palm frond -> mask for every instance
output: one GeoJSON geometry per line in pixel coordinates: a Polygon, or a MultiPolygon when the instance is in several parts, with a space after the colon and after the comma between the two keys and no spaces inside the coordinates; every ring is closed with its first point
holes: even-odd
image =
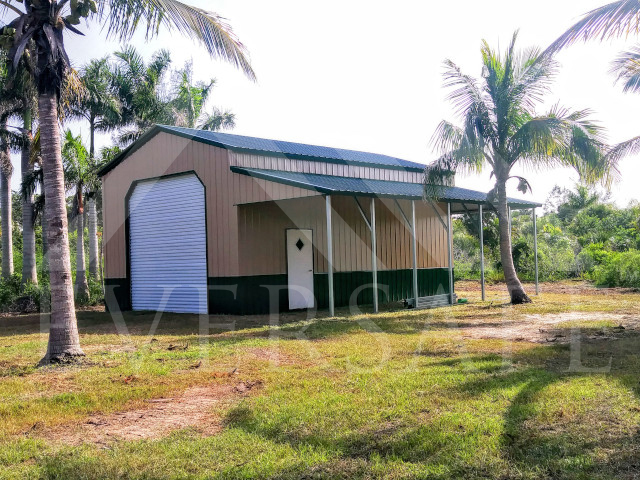
{"type": "Polygon", "coordinates": [[[445,88],[453,88],[453,91],[446,98],[452,102],[458,114],[465,114],[471,105],[484,103],[480,87],[475,79],[469,75],[463,74],[461,70],[455,63],[450,60],[444,60],[445,70],[443,74],[445,88]]]}
{"type": "Polygon", "coordinates": [[[223,111],[215,106],[210,114],[206,113],[197,127],[203,130],[217,131],[229,129],[233,129],[235,126],[235,114],[228,110],[223,111]]]}
{"type": "Polygon", "coordinates": [[[22,178],[20,192],[23,198],[28,198],[32,196],[43,184],[43,172],[41,168],[37,168],[27,172],[22,178]]]}
{"type": "Polygon", "coordinates": [[[513,162],[518,161],[531,169],[538,170],[559,166],[574,168],[580,176],[582,181],[589,183],[601,182],[608,186],[618,177],[616,162],[606,158],[608,148],[605,142],[602,127],[588,118],[592,114],[588,109],[571,112],[556,106],[546,116],[533,118],[519,129],[513,137],[511,143],[513,162]]]}
{"type": "Polygon", "coordinates": [[[447,121],[442,121],[437,127],[432,136],[430,143],[433,146],[434,150],[440,153],[444,153],[458,148],[462,142],[464,137],[464,131],[459,127],[447,121]]]}
{"type": "Polygon", "coordinates": [[[256,76],[249,62],[247,50],[235,35],[226,20],[218,15],[186,4],[177,0],[99,0],[99,12],[100,18],[105,25],[109,36],[124,42],[130,40],[141,23],[146,24],[146,38],[150,39],[156,36],[161,25],[170,30],[175,30],[181,34],[200,42],[212,57],[220,58],[230,63],[243,71],[250,79],[255,80],[256,76]]]}
{"type": "Polygon", "coordinates": [[[617,58],[612,63],[610,72],[617,76],[616,80],[623,83],[623,92],[640,92],[640,45],[636,45],[627,51],[621,52],[617,58]]]}
{"type": "Polygon", "coordinates": [[[603,6],[589,12],[549,46],[544,55],[551,55],[565,47],[579,41],[585,41],[593,39],[606,40],[618,37],[634,35],[640,32],[640,0],[620,0],[603,6]]]}
{"type": "Polygon", "coordinates": [[[617,164],[619,161],[628,156],[634,156],[640,154],[640,135],[613,146],[607,154],[607,160],[612,163],[617,164]]]}

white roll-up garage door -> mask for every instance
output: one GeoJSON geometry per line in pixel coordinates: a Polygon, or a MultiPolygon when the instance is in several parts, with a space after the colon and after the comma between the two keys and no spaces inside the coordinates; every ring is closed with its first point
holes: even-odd
{"type": "Polygon", "coordinates": [[[134,310],[147,310],[186,313],[207,313],[207,274],[206,251],[205,195],[203,186],[195,175],[188,174],[161,179],[141,182],[135,188],[129,200],[129,226],[132,306],[134,310]]]}

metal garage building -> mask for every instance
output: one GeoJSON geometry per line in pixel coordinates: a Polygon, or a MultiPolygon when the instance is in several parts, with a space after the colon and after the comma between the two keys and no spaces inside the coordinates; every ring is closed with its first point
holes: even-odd
{"type": "MultiPolygon", "coordinates": [[[[450,214],[492,208],[485,193],[454,187],[443,187],[438,202],[423,201],[423,165],[383,155],[174,127],[156,126],[100,171],[103,182],[103,209],[106,295],[109,308],[179,312],[248,314],[304,308],[330,308],[352,304],[369,304],[418,298],[419,305],[453,303],[450,214]]],[[[511,208],[534,209],[539,203],[509,199],[511,208]]]]}

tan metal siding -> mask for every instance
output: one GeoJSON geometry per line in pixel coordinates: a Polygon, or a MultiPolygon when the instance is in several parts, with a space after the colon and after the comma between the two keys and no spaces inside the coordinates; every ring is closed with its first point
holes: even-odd
{"type": "Polygon", "coordinates": [[[233,152],[230,152],[230,165],[243,167],[308,173],[371,179],[399,181],[413,183],[423,183],[423,172],[409,172],[402,170],[397,170],[348,165],[315,161],[311,161],[233,152]]]}
{"type": "MultiPolygon", "coordinates": [[[[286,273],[285,230],[289,228],[313,229],[314,239],[314,272],[323,273],[327,271],[326,255],[326,227],[324,198],[317,197],[239,206],[238,215],[240,246],[240,275],[265,275],[286,273]]],[[[371,244],[369,231],[357,208],[353,197],[333,196],[334,264],[336,271],[371,271],[371,244]]],[[[412,268],[411,235],[394,201],[377,199],[376,203],[378,252],[378,269],[383,270],[405,269],[412,268]]],[[[447,267],[446,232],[429,206],[421,202],[416,202],[418,257],[418,268],[447,267]]],[[[405,213],[410,218],[410,201],[399,201],[405,213]]],[[[369,198],[360,198],[363,208],[369,217],[369,198]]]]}

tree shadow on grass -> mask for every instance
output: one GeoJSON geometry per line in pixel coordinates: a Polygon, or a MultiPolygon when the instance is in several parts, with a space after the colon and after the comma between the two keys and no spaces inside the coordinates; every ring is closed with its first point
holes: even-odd
{"type": "MultiPolygon", "coordinates": [[[[582,397],[582,401],[590,401],[589,407],[573,417],[565,412],[573,409],[571,402],[553,411],[550,419],[543,404],[549,400],[544,391],[557,385],[585,380],[597,383],[598,379],[614,382],[633,394],[637,400],[640,396],[640,367],[639,363],[640,339],[637,334],[615,339],[593,340],[593,335],[600,329],[582,329],[583,337],[576,344],[537,348],[513,355],[514,365],[529,364],[528,368],[518,368],[464,383],[458,389],[471,398],[486,393],[516,388],[518,392],[510,401],[504,416],[504,432],[501,441],[505,459],[521,469],[537,472],[547,478],[638,478],[640,474],[640,438],[637,425],[637,406],[619,406],[615,395],[609,398],[602,391],[604,400],[582,397]],[[636,421],[624,418],[630,410],[636,421]]],[[[582,386],[578,386],[574,395],[580,395],[582,386]]],[[[585,395],[594,394],[586,390],[585,395]]]]}
{"type": "MultiPolygon", "coordinates": [[[[577,479],[598,478],[637,478],[640,473],[640,437],[637,426],[638,415],[622,418],[625,410],[635,410],[634,402],[618,406],[616,394],[591,397],[598,378],[605,384],[612,381],[628,391],[637,399],[640,395],[640,367],[638,361],[640,337],[633,335],[615,340],[588,341],[593,332],[584,328],[587,339],[578,344],[581,369],[576,370],[575,353],[569,345],[540,346],[513,354],[507,367],[500,355],[484,354],[447,358],[428,364],[460,370],[473,369],[472,379],[450,387],[451,395],[461,395],[473,401],[483,396],[499,399],[506,395],[509,401],[502,414],[502,431],[498,438],[498,456],[485,455],[483,442],[490,439],[478,419],[470,423],[461,422],[458,428],[444,412],[437,416],[427,412],[423,419],[399,418],[373,427],[369,426],[358,431],[345,432],[281,423],[274,419],[265,420],[247,404],[232,410],[227,419],[227,425],[299,449],[310,447],[332,452],[341,463],[371,469],[371,462],[399,462],[443,472],[432,474],[429,478],[557,478],[577,479]],[[558,388],[571,404],[550,406],[549,389],[558,388]],[[593,369],[607,367],[612,357],[610,371],[597,373],[593,369]]],[[[281,477],[309,476],[321,478],[341,477],[327,464],[300,471],[284,471],[281,477]]]]}

